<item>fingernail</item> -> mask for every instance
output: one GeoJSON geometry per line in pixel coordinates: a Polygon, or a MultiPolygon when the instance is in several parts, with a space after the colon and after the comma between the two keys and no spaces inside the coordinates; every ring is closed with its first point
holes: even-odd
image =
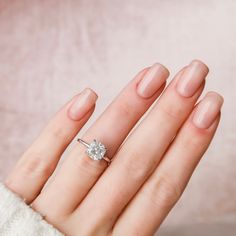
{"type": "Polygon", "coordinates": [[[97,97],[96,93],[92,90],[88,88],[86,88],[77,96],[69,109],[68,113],[71,119],[78,121],[79,120],[84,117],[84,116],[94,105],[97,99],[97,97]]]}
{"type": "Polygon", "coordinates": [[[220,111],[221,108],[223,104],[223,97],[218,94],[214,92],[209,92],[197,106],[196,110],[193,117],[193,122],[198,128],[205,129],[209,128],[215,120],[220,111]]]}
{"type": "Polygon", "coordinates": [[[154,95],[157,91],[163,84],[166,80],[168,78],[169,74],[168,70],[163,66],[160,64],[157,63],[150,67],[150,68],[146,73],[142,79],[139,83],[137,87],[137,92],[141,97],[148,98],[154,95]]]}
{"type": "Polygon", "coordinates": [[[193,96],[200,86],[204,80],[209,71],[208,67],[203,63],[197,60],[195,60],[190,63],[190,64],[185,70],[177,83],[177,87],[176,88],[179,94],[185,97],[189,97],[193,96]]]}

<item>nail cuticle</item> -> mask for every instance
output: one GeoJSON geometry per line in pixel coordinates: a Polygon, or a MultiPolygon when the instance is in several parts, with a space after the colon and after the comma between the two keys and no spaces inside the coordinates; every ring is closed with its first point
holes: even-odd
{"type": "Polygon", "coordinates": [[[197,128],[203,129],[207,129],[212,125],[220,111],[223,104],[223,98],[219,95],[216,93],[208,93],[203,99],[197,106],[195,112],[194,112],[192,120],[194,124],[197,128]]]}
{"type": "Polygon", "coordinates": [[[201,85],[204,81],[208,73],[208,69],[205,64],[201,63],[202,62],[193,61],[185,70],[178,81],[177,80],[176,89],[177,91],[181,96],[186,97],[192,97],[197,91],[201,85]]]}
{"type": "Polygon", "coordinates": [[[139,96],[143,97],[144,98],[149,98],[153,96],[162,86],[165,82],[168,77],[169,74],[167,69],[163,66],[159,64],[156,63],[151,67],[149,69],[144,75],[137,85],[136,90],[139,96]]]}
{"type": "Polygon", "coordinates": [[[68,115],[70,119],[77,121],[82,119],[87,113],[95,104],[97,99],[97,94],[92,90],[88,88],[86,88],[79,94],[78,94],[70,107],[68,111],[68,115]]]}

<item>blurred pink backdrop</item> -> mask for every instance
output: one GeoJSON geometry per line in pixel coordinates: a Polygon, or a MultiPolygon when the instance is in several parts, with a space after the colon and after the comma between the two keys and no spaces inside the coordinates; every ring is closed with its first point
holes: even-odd
{"type": "Polygon", "coordinates": [[[97,117],[116,94],[135,74],[140,69],[155,62],[161,62],[169,68],[172,74],[195,58],[199,58],[208,64],[211,71],[208,77],[206,89],[219,91],[225,98],[225,104],[222,113],[222,122],[213,143],[196,171],[182,198],[168,217],[160,231],[160,235],[182,235],[235,235],[236,227],[236,169],[235,154],[236,124],[235,88],[236,83],[234,71],[236,67],[236,2],[232,0],[144,0],[128,0],[124,1],[114,0],[72,1],[54,0],[40,1],[18,0],[12,1],[0,0],[0,139],[0,180],[4,179],[10,169],[46,123],[49,117],[65,102],[76,93],[86,86],[93,88],[100,96],[95,114],[86,127],[97,117]]]}

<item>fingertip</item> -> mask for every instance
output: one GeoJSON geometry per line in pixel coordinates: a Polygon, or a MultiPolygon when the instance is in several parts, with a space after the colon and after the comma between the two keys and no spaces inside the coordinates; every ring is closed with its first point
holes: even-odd
{"type": "Polygon", "coordinates": [[[81,93],[76,96],[75,96],[74,100],[68,110],[68,114],[69,118],[75,121],[78,121],[82,119],[91,108],[95,106],[98,96],[91,88],[85,88],[81,93]]]}

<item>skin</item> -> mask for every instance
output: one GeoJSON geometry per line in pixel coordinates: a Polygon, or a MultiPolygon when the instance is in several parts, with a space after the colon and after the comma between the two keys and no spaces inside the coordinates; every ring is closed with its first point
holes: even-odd
{"type": "Polygon", "coordinates": [[[106,156],[113,160],[108,167],[106,160],[94,161],[85,154],[85,147],[77,142],[52,180],[48,182],[49,177],[53,174],[64,151],[92,114],[94,110],[97,94],[90,89],[86,89],[75,97],[59,110],[39,136],[21,158],[6,180],[5,185],[19,195],[38,212],[44,216],[46,220],[67,235],[153,235],[180,197],[184,190],[195,168],[212,140],[220,120],[220,110],[223,103],[223,98],[215,92],[210,92],[197,104],[198,99],[202,93],[208,69],[204,63],[198,60],[194,60],[177,74],[166,88],[166,80],[169,74],[168,70],[158,63],[141,71],[118,95],[88,130],[82,135],[82,139],[89,142],[95,138],[102,142],[108,149],[106,156]]]}

